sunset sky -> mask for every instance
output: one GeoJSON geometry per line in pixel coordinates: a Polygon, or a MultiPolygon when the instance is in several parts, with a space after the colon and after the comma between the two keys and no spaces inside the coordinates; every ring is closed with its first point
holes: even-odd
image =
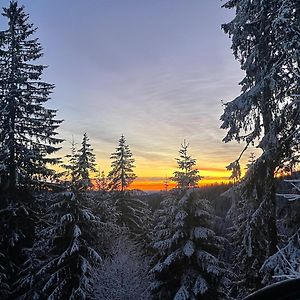
{"type": "MultiPolygon", "coordinates": [[[[243,146],[236,143],[225,144],[221,141],[226,132],[220,129],[219,119],[223,109],[221,101],[227,102],[237,96],[240,90],[238,83],[242,78],[243,74],[231,53],[230,40],[220,29],[221,24],[230,20],[234,12],[221,8],[222,2],[218,0],[140,0],[23,0],[19,3],[24,4],[32,22],[39,28],[36,35],[40,40],[45,52],[42,62],[49,66],[42,79],[56,85],[52,99],[47,106],[59,110],[58,117],[65,120],[59,131],[62,138],[66,139],[60,155],[67,154],[73,134],[76,142],[80,143],[83,133],[87,132],[97,157],[97,163],[107,173],[110,167],[109,155],[114,149],[121,134],[124,134],[136,160],[136,173],[138,177],[135,186],[146,190],[163,188],[162,181],[167,176],[171,176],[176,167],[175,157],[184,138],[190,143],[190,153],[197,161],[204,183],[226,180],[230,174],[224,167],[236,158],[243,146]]],[[[8,1],[1,1],[2,6],[8,4],[8,1]]],[[[248,158],[249,152],[244,157],[248,158]]]]}

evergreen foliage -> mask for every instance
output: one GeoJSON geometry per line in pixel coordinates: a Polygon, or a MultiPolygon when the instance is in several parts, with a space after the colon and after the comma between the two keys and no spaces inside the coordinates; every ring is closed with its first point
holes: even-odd
{"type": "MultiPolygon", "coordinates": [[[[240,253],[247,253],[240,256],[239,266],[242,274],[247,274],[243,279],[245,288],[250,290],[260,288],[259,269],[266,258],[277,252],[278,239],[276,221],[275,170],[285,162],[291,160],[299,147],[300,104],[298,99],[299,91],[299,47],[300,43],[299,22],[299,1],[293,0],[262,0],[229,0],[223,5],[227,8],[236,8],[236,13],[234,19],[223,26],[224,31],[232,38],[232,49],[235,56],[241,65],[241,69],[245,71],[245,76],[240,83],[242,87],[241,94],[232,101],[225,104],[221,128],[229,130],[223,141],[228,142],[234,140],[247,143],[245,149],[250,145],[255,145],[262,150],[262,154],[247,173],[247,177],[239,188],[240,201],[237,205],[238,209],[236,224],[239,228],[235,237],[242,248],[240,253]],[[248,274],[250,269],[253,276],[248,274]]],[[[244,149],[237,161],[241,159],[244,149]]]]}
{"type": "Polygon", "coordinates": [[[99,219],[94,216],[87,205],[88,200],[86,194],[79,189],[75,184],[67,192],[58,194],[50,208],[49,214],[51,224],[44,230],[44,236],[47,237],[47,258],[44,262],[42,268],[38,271],[36,275],[42,283],[41,291],[42,295],[47,295],[48,299],[89,299],[93,282],[94,270],[102,260],[100,254],[93,247],[96,242],[97,235],[96,230],[100,223],[99,219]]]}
{"type": "Polygon", "coordinates": [[[66,169],[65,173],[73,183],[77,182],[83,185],[87,188],[92,186],[90,175],[91,172],[96,172],[95,155],[91,146],[86,132],[83,136],[82,145],[80,149],[76,151],[75,143],[72,139],[71,148],[71,153],[66,155],[66,158],[68,158],[68,163],[61,165],[66,169]]]}
{"type": "MultiPolygon", "coordinates": [[[[62,140],[58,138],[56,131],[62,121],[56,119],[56,110],[45,108],[55,85],[44,82],[42,76],[46,66],[36,63],[42,56],[42,48],[35,34],[37,29],[29,21],[29,17],[16,0],[11,0],[1,15],[8,21],[8,27],[0,32],[0,300],[17,299],[149,299],[202,300],[235,298],[240,299],[264,285],[288,278],[300,278],[299,186],[299,179],[286,180],[294,187],[291,192],[276,193],[276,170],[293,171],[299,162],[300,138],[300,0],[227,0],[223,7],[236,10],[233,20],[221,27],[231,37],[233,53],[246,75],[241,82],[241,94],[224,105],[221,128],[228,130],[224,142],[236,141],[245,143],[245,148],[237,159],[227,166],[234,184],[224,195],[233,199],[227,217],[230,221],[228,237],[232,246],[229,250],[227,240],[215,232],[227,222],[218,222],[210,202],[217,199],[215,190],[196,189],[201,178],[194,159],[188,154],[189,144],[184,141],[176,159],[178,168],[171,180],[177,183],[176,189],[168,191],[169,181],[164,182],[165,191],[152,198],[154,223],[146,200],[148,195],[128,189],[137,176],[134,172],[135,161],[123,134],[119,140],[115,152],[111,154],[111,170],[106,178],[103,170],[92,182],[91,174],[96,171],[94,154],[86,132],[78,151],[73,140],[65,169],[66,181],[57,183],[50,182],[57,174],[50,167],[60,161],[54,156],[62,140]],[[262,155],[255,160],[253,152],[248,162],[246,176],[241,179],[240,160],[250,145],[262,149],[262,155]],[[229,257],[231,273],[221,257],[229,257]],[[144,253],[151,254],[151,271],[144,253]],[[285,200],[286,205],[281,204],[277,199],[285,200]],[[94,181],[98,192],[92,189],[94,181]]],[[[219,203],[219,215],[225,218],[224,205],[219,203]]]]}
{"type": "Polygon", "coordinates": [[[0,298],[3,299],[7,299],[10,293],[10,287],[8,281],[8,268],[7,263],[8,263],[5,258],[6,258],[6,255],[4,253],[0,253],[0,298]]]}
{"type": "Polygon", "coordinates": [[[240,183],[225,193],[232,199],[232,207],[228,213],[231,221],[233,223],[231,228],[229,228],[229,235],[228,237],[232,245],[232,251],[231,255],[232,259],[232,268],[234,277],[232,278],[233,286],[231,294],[234,298],[241,299],[250,293],[257,290],[261,284],[262,278],[259,272],[260,269],[265,260],[268,243],[265,237],[267,233],[267,228],[263,222],[264,207],[259,205],[259,198],[256,191],[255,182],[249,182],[249,178],[246,178],[240,183]],[[254,185],[253,191],[251,193],[244,187],[248,185],[254,185]]]}
{"type": "Polygon", "coordinates": [[[227,166],[226,167],[227,170],[231,171],[231,174],[229,178],[229,179],[234,181],[233,182],[235,185],[241,178],[241,171],[240,164],[238,160],[235,161],[231,163],[227,166]]]}
{"type": "Polygon", "coordinates": [[[113,195],[118,216],[118,225],[126,227],[135,235],[142,235],[145,231],[144,224],[149,216],[147,204],[137,198],[133,192],[126,190],[136,177],[133,171],[135,161],[132,157],[132,154],[127,144],[123,134],[119,140],[119,144],[115,152],[110,155],[112,160],[111,166],[112,170],[109,172],[108,177],[110,189],[114,192],[113,195]]]}
{"type": "MultiPolygon", "coordinates": [[[[14,295],[16,299],[25,299],[23,300],[32,299],[40,299],[42,295],[41,292],[41,283],[40,279],[36,275],[37,273],[43,265],[43,262],[46,258],[45,243],[46,237],[42,233],[44,219],[43,221],[42,217],[36,225],[35,232],[35,238],[31,247],[22,249],[26,256],[26,258],[23,264],[19,273],[18,279],[14,286],[14,295]]],[[[48,204],[49,203],[46,199],[42,199],[48,204]]]]}
{"type": "Polygon", "coordinates": [[[287,279],[300,278],[300,228],[293,236],[289,238],[288,242],[285,246],[278,250],[278,252],[268,258],[262,266],[261,271],[264,275],[263,282],[269,284],[278,281],[287,279]]]}
{"type": "Polygon", "coordinates": [[[94,246],[99,245],[97,232],[102,230],[104,225],[99,217],[94,216],[89,206],[90,204],[86,182],[87,178],[82,175],[79,171],[81,169],[79,156],[72,143],[72,154],[68,155],[69,161],[65,166],[71,175],[71,180],[63,188],[65,192],[51,193],[51,201],[47,201],[50,207],[45,215],[43,224],[39,226],[36,241],[31,249],[27,249],[28,257],[23,267],[22,276],[18,282],[18,291],[21,299],[85,299],[90,297],[94,274],[95,269],[102,259],[94,246]]]}
{"type": "MultiPolygon", "coordinates": [[[[299,207],[296,213],[296,220],[291,220],[295,228],[295,225],[297,229],[295,233],[290,236],[286,243],[273,255],[268,258],[263,265],[260,272],[264,275],[263,282],[269,284],[278,281],[286,279],[296,278],[300,278],[300,240],[299,207]]],[[[291,184],[292,188],[291,193],[278,194],[278,196],[283,197],[290,202],[297,202],[300,198],[300,180],[298,179],[284,180],[291,184]]],[[[289,214],[288,218],[292,218],[294,216],[289,214]]]]}
{"type": "Polygon", "coordinates": [[[181,148],[179,151],[179,158],[176,158],[177,163],[179,171],[175,171],[172,180],[176,182],[177,184],[177,188],[180,189],[184,190],[189,188],[193,188],[198,186],[198,182],[201,178],[198,170],[194,168],[196,164],[196,159],[190,158],[192,157],[188,155],[187,149],[188,151],[189,143],[188,145],[184,139],[183,145],[182,143],[181,148]]]}
{"type": "Polygon", "coordinates": [[[133,171],[134,165],[134,159],[132,158],[132,154],[130,150],[128,145],[126,145],[126,140],[123,134],[119,140],[119,144],[115,152],[111,154],[112,161],[111,166],[112,170],[109,172],[108,177],[110,181],[110,186],[112,190],[116,190],[125,191],[127,187],[131,184],[136,177],[133,171]]]}
{"type": "Polygon", "coordinates": [[[114,203],[116,209],[117,219],[117,224],[122,227],[129,229],[129,231],[133,236],[141,241],[146,242],[145,238],[146,238],[151,222],[150,210],[147,204],[143,201],[137,198],[132,191],[126,191],[122,192],[118,191],[113,193],[114,203]]]}
{"type": "Polygon", "coordinates": [[[85,132],[83,138],[82,142],[82,146],[78,151],[78,156],[77,171],[76,169],[78,179],[85,181],[88,186],[91,186],[90,173],[91,172],[96,172],[95,155],[91,146],[89,143],[89,140],[86,133],[85,132]]]}
{"type": "Polygon", "coordinates": [[[300,179],[291,179],[289,180],[285,180],[285,182],[289,182],[292,186],[292,193],[278,194],[277,195],[285,198],[289,201],[293,201],[300,200],[300,179]]]}
{"type": "Polygon", "coordinates": [[[213,229],[214,218],[211,206],[207,200],[199,199],[196,191],[191,189],[183,193],[173,192],[168,194],[162,204],[162,208],[158,211],[156,216],[157,224],[154,231],[154,241],[153,246],[156,251],[156,254],[153,259],[155,264],[151,271],[155,278],[151,287],[153,293],[157,299],[218,299],[218,297],[225,297],[224,292],[224,287],[228,282],[225,272],[224,264],[218,260],[218,255],[223,247],[224,239],[216,235],[213,229]]]}
{"type": "Polygon", "coordinates": [[[47,109],[43,106],[48,100],[54,86],[40,80],[45,66],[33,63],[42,56],[42,49],[37,38],[32,37],[36,31],[33,24],[28,23],[28,17],[23,8],[19,6],[17,1],[11,1],[8,8],[4,8],[2,15],[8,19],[8,29],[0,31],[0,110],[1,114],[0,123],[0,175],[2,188],[9,188],[13,189],[17,186],[29,185],[33,182],[40,181],[55,173],[45,165],[58,163],[58,159],[47,157],[59,149],[55,145],[62,141],[56,137],[56,130],[62,121],[55,120],[56,110],[47,109]]]}
{"type": "Polygon", "coordinates": [[[30,258],[27,249],[31,249],[35,238],[38,206],[35,191],[40,190],[45,180],[54,175],[54,171],[50,169],[49,165],[57,163],[59,159],[49,156],[58,150],[57,144],[62,141],[56,137],[56,130],[62,121],[55,120],[56,110],[48,109],[43,106],[49,99],[54,86],[40,80],[45,66],[35,63],[43,55],[41,46],[34,36],[36,29],[28,20],[29,18],[23,7],[19,6],[17,1],[10,1],[8,7],[3,9],[2,15],[8,22],[7,29],[0,31],[0,225],[1,229],[0,238],[0,299],[9,299],[17,297],[19,292],[16,282],[19,283],[26,271],[26,263],[30,258]]]}
{"type": "Polygon", "coordinates": [[[23,263],[28,259],[26,249],[32,247],[35,237],[35,228],[38,217],[36,213],[37,206],[36,203],[36,197],[26,190],[17,189],[13,192],[7,193],[0,195],[0,203],[4,206],[0,211],[0,224],[1,228],[0,241],[0,252],[1,254],[0,263],[3,269],[4,275],[1,279],[1,286],[6,289],[0,291],[1,299],[9,299],[13,297],[17,294],[17,287],[16,283],[22,275],[23,267],[23,263]]]}

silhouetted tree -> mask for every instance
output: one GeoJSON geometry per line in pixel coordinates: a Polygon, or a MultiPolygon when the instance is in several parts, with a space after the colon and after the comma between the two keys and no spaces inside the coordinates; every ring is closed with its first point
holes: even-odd
{"type": "Polygon", "coordinates": [[[181,148],[179,151],[179,158],[176,158],[177,163],[179,171],[175,171],[172,180],[176,182],[177,184],[177,188],[180,189],[184,190],[189,188],[193,188],[198,186],[198,182],[201,178],[198,170],[194,168],[196,164],[196,159],[190,158],[192,157],[188,155],[187,149],[188,151],[189,143],[188,145],[184,139],[183,145],[182,143],[181,148]]]}
{"type": "Polygon", "coordinates": [[[116,190],[125,191],[127,187],[131,184],[136,177],[133,171],[134,165],[134,159],[132,158],[132,154],[130,150],[128,145],[126,145],[126,140],[123,134],[119,140],[119,144],[115,152],[111,154],[112,161],[111,166],[112,170],[109,172],[108,177],[110,181],[110,185],[112,190],[116,190]]]}
{"type": "Polygon", "coordinates": [[[252,1],[244,0],[229,0],[223,5],[227,8],[235,8],[236,12],[234,19],[230,22],[222,26],[224,30],[232,39],[232,49],[235,56],[241,65],[241,69],[245,71],[245,76],[240,84],[242,87],[241,94],[232,101],[225,104],[221,127],[229,130],[223,141],[228,142],[233,140],[246,143],[246,147],[238,159],[239,160],[247,147],[254,144],[262,150],[262,154],[256,161],[239,189],[240,196],[240,212],[245,211],[248,215],[240,215],[239,219],[244,220],[237,229],[239,233],[239,244],[244,249],[239,249],[247,255],[247,259],[242,255],[243,262],[240,262],[241,273],[246,275],[239,278],[250,291],[260,286],[259,270],[266,257],[275,254],[278,240],[276,222],[275,182],[274,175],[275,170],[283,162],[292,158],[294,152],[299,150],[299,142],[300,108],[298,96],[299,92],[299,61],[300,53],[299,46],[300,42],[299,23],[299,0],[256,0],[252,1]],[[249,270],[253,271],[253,276],[246,276],[249,270]]]}
{"type": "Polygon", "coordinates": [[[82,146],[78,151],[78,156],[77,154],[78,159],[76,171],[78,178],[82,181],[84,181],[87,186],[91,186],[90,173],[91,172],[96,172],[95,155],[93,152],[93,150],[90,145],[89,140],[86,133],[83,135],[82,146]]]}
{"type": "Polygon", "coordinates": [[[1,165],[0,172],[2,184],[6,184],[13,189],[17,186],[27,185],[46,177],[53,175],[53,171],[47,167],[47,164],[55,164],[59,160],[48,156],[59,149],[55,145],[62,141],[56,137],[56,131],[61,121],[55,120],[56,110],[48,109],[43,106],[48,100],[54,86],[40,80],[45,66],[33,63],[43,55],[41,46],[36,38],[32,37],[36,30],[32,24],[28,23],[28,16],[24,11],[24,7],[20,7],[16,1],[11,1],[9,7],[4,9],[3,16],[8,19],[8,29],[0,32],[0,110],[1,114],[0,123],[0,159],[1,165]]]}
{"type": "Polygon", "coordinates": [[[3,9],[3,17],[7,19],[8,23],[7,29],[0,31],[0,229],[0,254],[5,276],[1,276],[0,297],[2,299],[15,297],[16,295],[7,293],[22,271],[21,265],[27,258],[24,250],[31,247],[35,236],[35,227],[38,217],[36,210],[37,201],[33,191],[40,189],[43,183],[55,173],[48,166],[57,163],[58,159],[49,155],[54,153],[59,149],[57,145],[62,141],[56,137],[56,130],[62,121],[55,120],[56,110],[49,109],[44,106],[48,100],[54,86],[41,80],[42,73],[46,67],[35,62],[43,55],[41,45],[34,36],[36,28],[28,22],[28,15],[24,12],[24,7],[20,7],[17,1],[10,1],[8,7],[3,9]]]}

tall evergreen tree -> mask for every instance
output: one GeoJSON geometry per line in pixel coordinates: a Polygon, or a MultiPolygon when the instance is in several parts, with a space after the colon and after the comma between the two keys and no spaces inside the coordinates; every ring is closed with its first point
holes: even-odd
{"type": "Polygon", "coordinates": [[[192,157],[188,155],[188,150],[189,144],[184,140],[183,145],[182,143],[181,148],[179,151],[179,158],[176,158],[176,159],[178,166],[179,171],[174,172],[174,177],[171,179],[177,183],[177,188],[184,190],[189,188],[193,188],[198,186],[198,182],[201,178],[197,169],[195,169],[196,161],[196,159],[190,158],[192,157]]]}
{"type": "Polygon", "coordinates": [[[79,150],[76,149],[74,140],[72,140],[71,147],[71,153],[66,155],[68,162],[62,165],[66,170],[65,174],[71,182],[75,183],[76,181],[79,183],[84,184],[86,188],[91,186],[91,182],[90,173],[92,172],[96,172],[95,155],[91,146],[86,132],[83,136],[82,145],[79,150]]]}
{"type": "Polygon", "coordinates": [[[198,193],[191,189],[183,193],[174,190],[172,193],[167,193],[161,208],[157,211],[156,216],[157,223],[154,232],[154,238],[153,245],[155,252],[153,259],[154,266],[151,272],[154,274],[154,279],[151,289],[156,299],[221,299],[225,298],[226,286],[228,282],[223,262],[218,260],[218,256],[223,247],[224,240],[215,234],[213,227],[214,217],[212,208],[207,200],[199,198],[198,193]]]}
{"type": "Polygon", "coordinates": [[[86,133],[85,132],[83,138],[82,142],[82,146],[78,151],[78,157],[77,170],[76,170],[79,179],[85,181],[87,185],[91,185],[90,174],[90,172],[96,172],[95,155],[93,152],[93,150],[90,145],[88,137],[86,133]]]}
{"type": "Polygon", "coordinates": [[[57,163],[58,159],[47,157],[59,149],[54,146],[62,141],[56,137],[56,131],[61,121],[55,120],[56,110],[48,109],[43,106],[47,102],[54,86],[41,80],[42,73],[46,66],[33,63],[42,56],[42,49],[37,38],[32,37],[36,31],[33,24],[28,23],[28,15],[24,12],[24,7],[20,7],[17,1],[11,1],[8,8],[4,8],[3,16],[8,19],[8,29],[0,32],[0,110],[1,114],[0,123],[0,159],[1,163],[0,174],[2,187],[6,186],[13,189],[17,186],[27,185],[54,173],[45,165],[57,163]]]}
{"type": "MultiPolygon", "coordinates": [[[[96,217],[92,212],[89,206],[90,202],[86,183],[88,172],[93,165],[89,160],[90,156],[85,153],[91,153],[89,149],[81,152],[88,156],[87,160],[80,160],[78,155],[72,146],[72,153],[69,157],[69,163],[65,167],[72,171],[72,175],[65,192],[61,193],[55,194],[48,213],[48,227],[44,229],[40,237],[44,239],[43,246],[46,253],[41,266],[35,277],[38,282],[39,288],[37,293],[39,297],[50,299],[87,299],[91,297],[91,290],[93,283],[93,276],[95,270],[102,259],[98,250],[94,246],[98,244],[97,237],[97,232],[102,229],[102,223],[100,217],[96,217]],[[83,168],[87,172],[82,172],[83,168]]],[[[85,141],[83,144],[88,145],[85,141]]]]}
{"type": "Polygon", "coordinates": [[[93,280],[94,271],[102,259],[98,251],[93,247],[97,242],[97,227],[100,223],[100,220],[94,216],[87,205],[88,201],[86,193],[82,192],[78,186],[74,185],[67,192],[58,195],[51,206],[49,213],[51,220],[50,226],[45,229],[44,235],[46,238],[46,250],[47,257],[43,264],[42,268],[36,274],[41,286],[40,295],[52,299],[87,299],[90,297],[93,280]]]}
{"type": "Polygon", "coordinates": [[[295,0],[256,0],[252,1],[244,0],[228,0],[224,6],[228,8],[236,8],[236,15],[232,21],[223,25],[223,29],[232,39],[232,51],[246,74],[240,84],[242,87],[241,94],[231,102],[225,104],[225,110],[221,118],[223,122],[221,127],[229,130],[223,141],[228,142],[233,140],[246,143],[246,147],[257,142],[256,146],[262,150],[262,155],[257,159],[239,190],[242,195],[239,205],[247,215],[239,215],[245,222],[240,222],[241,227],[246,226],[248,230],[240,230],[239,243],[247,254],[247,260],[240,263],[245,275],[250,268],[256,276],[245,278],[245,285],[252,289],[258,288],[261,279],[257,277],[261,264],[267,256],[272,255],[277,251],[276,247],[278,242],[276,223],[275,181],[274,176],[275,169],[283,162],[292,158],[294,150],[299,149],[299,143],[300,105],[296,95],[299,95],[299,57],[300,52],[299,11],[299,1],[295,0]]]}
{"type": "Polygon", "coordinates": [[[128,228],[132,234],[137,235],[145,234],[145,230],[144,226],[149,217],[149,212],[147,204],[137,198],[134,192],[126,190],[136,177],[133,171],[135,161],[132,157],[132,154],[123,134],[119,140],[119,144],[115,152],[111,154],[112,163],[111,164],[112,169],[109,173],[108,176],[110,188],[115,192],[114,195],[116,208],[118,215],[118,224],[128,228]]]}
{"type": "Polygon", "coordinates": [[[118,190],[122,192],[126,190],[126,189],[133,181],[136,177],[133,171],[134,165],[134,159],[132,158],[132,154],[130,150],[128,145],[126,145],[126,141],[124,135],[121,135],[121,137],[119,140],[119,144],[115,152],[110,155],[112,160],[111,167],[113,169],[109,172],[108,177],[110,180],[110,185],[112,190],[118,190]]]}
{"type": "Polygon", "coordinates": [[[242,180],[239,184],[235,185],[228,191],[226,193],[231,199],[232,205],[228,213],[233,226],[229,229],[228,238],[232,246],[231,260],[233,273],[232,272],[233,278],[232,277],[233,285],[231,291],[231,296],[236,299],[242,299],[250,293],[256,290],[260,286],[262,278],[259,271],[265,259],[263,249],[267,249],[268,245],[268,242],[265,238],[265,225],[262,223],[261,214],[256,214],[257,210],[255,203],[259,200],[256,191],[249,193],[245,186],[250,182],[246,180],[242,180]]]}
{"type": "Polygon", "coordinates": [[[34,36],[36,28],[28,22],[28,15],[24,12],[24,7],[20,7],[17,1],[11,1],[8,7],[3,9],[2,16],[8,20],[8,29],[0,31],[0,225],[1,229],[0,238],[0,251],[3,262],[1,269],[4,269],[5,276],[1,276],[0,297],[4,299],[15,297],[11,288],[22,271],[22,264],[28,258],[24,250],[31,247],[35,236],[35,226],[37,221],[36,206],[37,201],[32,191],[38,189],[42,181],[55,173],[47,165],[57,163],[58,159],[48,156],[58,150],[57,144],[62,141],[56,137],[56,131],[61,121],[55,120],[56,111],[43,106],[49,99],[54,86],[41,80],[42,74],[45,67],[34,62],[42,56],[42,49],[38,41],[34,36]]]}
{"type": "Polygon", "coordinates": [[[93,152],[86,133],[85,133],[81,144],[81,148],[77,150],[74,140],[72,140],[71,145],[71,152],[65,156],[67,158],[67,162],[61,166],[67,171],[63,173],[67,177],[67,181],[78,186],[79,187],[80,185],[82,190],[86,189],[91,186],[91,182],[90,173],[92,172],[96,172],[95,155],[93,152]]]}

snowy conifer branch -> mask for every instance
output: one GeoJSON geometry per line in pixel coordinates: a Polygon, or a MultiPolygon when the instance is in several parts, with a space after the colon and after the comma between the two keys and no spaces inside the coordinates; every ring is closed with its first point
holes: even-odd
{"type": "Polygon", "coordinates": [[[285,182],[289,182],[293,187],[295,190],[299,192],[298,194],[290,193],[286,194],[277,194],[277,196],[283,197],[289,201],[293,201],[300,200],[300,184],[300,180],[296,179],[291,179],[293,180],[285,180],[285,182]]]}

